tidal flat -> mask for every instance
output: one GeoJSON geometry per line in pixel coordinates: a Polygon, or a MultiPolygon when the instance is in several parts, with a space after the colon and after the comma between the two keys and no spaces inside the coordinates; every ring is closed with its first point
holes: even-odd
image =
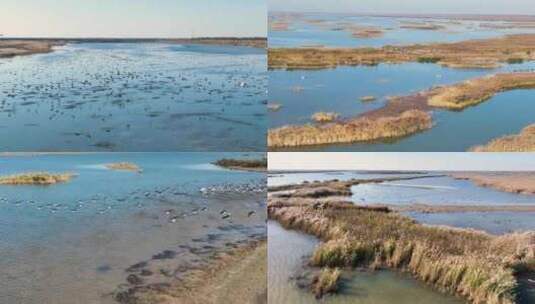
{"type": "Polygon", "coordinates": [[[266,72],[265,39],[229,39],[223,41],[215,39],[195,40],[98,40],[36,41],[32,40],[14,41],[7,39],[0,40],[0,48],[6,52],[10,43],[34,44],[40,42],[54,47],[23,56],[12,56],[0,59],[0,148],[4,151],[174,151],[265,151],[265,142],[262,135],[266,132],[267,77],[266,72]]]}
{"type": "MultiPolygon", "coordinates": [[[[527,101],[533,98],[533,84],[530,79],[533,74],[534,34],[529,26],[531,20],[521,20],[519,25],[508,16],[485,18],[490,16],[403,16],[341,16],[346,19],[336,26],[332,24],[338,15],[320,14],[312,18],[306,15],[281,14],[271,18],[288,24],[288,32],[301,33],[300,26],[320,27],[328,35],[343,35],[362,19],[391,21],[390,27],[382,27],[385,32],[406,30],[429,33],[417,43],[408,39],[401,43],[370,45],[348,45],[343,42],[364,40],[353,35],[337,37],[339,43],[320,45],[270,46],[268,57],[270,85],[270,104],[277,104],[277,110],[269,112],[268,146],[270,150],[351,151],[534,151],[532,130],[534,107],[527,101]],[[513,23],[511,32],[496,31],[491,35],[484,34],[491,23],[504,24],[513,23]],[[329,121],[313,121],[314,113],[335,113],[339,115],[329,121]],[[467,22],[472,24],[469,31],[454,33],[444,29],[456,26],[465,27],[467,22]],[[484,123],[489,114],[496,118],[492,125],[484,123]]],[[[382,40],[370,36],[368,40],[382,40]]]]}
{"type": "MultiPolygon", "coordinates": [[[[403,298],[395,298],[401,303],[530,303],[534,300],[535,289],[529,283],[535,276],[533,267],[535,226],[530,222],[535,210],[535,196],[481,186],[479,182],[466,179],[468,172],[402,172],[360,171],[295,173],[282,171],[271,173],[269,178],[268,201],[270,261],[277,259],[278,263],[270,263],[268,291],[274,292],[274,303],[309,303],[314,301],[317,285],[326,269],[340,269],[342,273],[331,292],[320,294],[321,300],[330,303],[389,303],[396,294],[396,286],[404,286],[403,298]],[[291,254],[287,251],[288,246],[272,247],[288,241],[294,244],[291,254]],[[377,294],[374,290],[387,290],[377,294]]],[[[511,182],[511,188],[519,188],[533,177],[533,173],[489,172],[470,172],[470,177],[497,176],[502,183],[511,182]]]]}
{"type": "Polygon", "coordinates": [[[32,185],[0,185],[0,248],[0,303],[49,303],[62,304],[93,303],[222,303],[213,298],[221,288],[239,290],[235,298],[238,303],[264,303],[266,299],[265,265],[266,215],[266,182],[264,173],[223,169],[211,163],[223,158],[256,159],[263,157],[263,153],[117,153],[41,154],[13,154],[0,156],[0,176],[11,176],[23,172],[74,172],[78,175],[68,182],[48,186],[32,185]],[[115,163],[132,163],[143,169],[142,173],[111,169],[106,165],[115,163]]]}

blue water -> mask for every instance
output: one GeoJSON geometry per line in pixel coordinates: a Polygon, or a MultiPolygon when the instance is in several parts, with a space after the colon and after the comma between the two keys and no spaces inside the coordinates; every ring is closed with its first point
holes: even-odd
{"type": "Polygon", "coordinates": [[[527,204],[531,205],[535,204],[535,195],[523,195],[499,191],[489,188],[480,187],[467,180],[457,180],[448,176],[400,181],[392,181],[375,184],[363,184],[352,186],[351,190],[353,194],[351,199],[358,204],[381,204],[404,205],[418,204],[441,205],[504,205],[527,204]]]}
{"type": "MultiPolygon", "coordinates": [[[[535,62],[516,65],[508,65],[494,70],[462,69],[443,68],[437,65],[412,63],[395,65],[381,64],[375,67],[341,67],[316,71],[287,71],[275,70],[269,72],[270,84],[270,103],[277,103],[283,106],[277,111],[268,113],[270,129],[286,125],[311,123],[311,117],[315,112],[323,111],[340,113],[340,118],[348,118],[385,106],[388,96],[404,96],[439,85],[451,84],[492,73],[533,70],[535,62]],[[378,100],[371,102],[361,102],[359,98],[367,95],[375,96],[378,100]]],[[[309,151],[439,151],[445,152],[466,151],[476,145],[485,144],[495,138],[520,132],[523,127],[535,122],[535,108],[531,101],[535,95],[534,90],[517,90],[498,94],[486,102],[459,112],[438,109],[433,111],[434,127],[428,130],[405,138],[389,141],[300,147],[296,150],[309,151]]]]}
{"type": "MultiPolygon", "coordinates": [[[[264,174],[221,169],[212,165],[213,161],[225,157],[261,157],[263,154],[221,153],[99,153],[95,154],[75,154],[0,157],[0,175],[39,171],[77,173],[77,177],[66,183],[44,186],[16,186],[0,185],[0,286],[0,303],[44,303],[67,304],[90,303],[116,303],[112,296],[117,287],[125,282],[127,267],[142,261],[150,261],[149,266],[172,272],[189,258],[202,264],[204,256],[188,256],[178,245],[218,246],[227,242],[246,241],[253,235],[265,234],[264,213],[265,192],[239,191],[246,185],[262,189],[266,183],[264,174]],[[127,161],[142,167],[143,173],[108,170],[103,164],[127,161]],[[165,260],[163,265],[151,260],[151,256],[164,250],[175,250],[178,254],[175,260],[165,260]],[[226,189],[212,194],[201,194],[201,188],[226,189]],[[232,214],[231,219],[222,219],[220,213],[223,208],[232,214]],[[201,243],[191,243],[193,238],[202,239],[201,243]],[[206,239],[208,235],[216,235],[215,240],[206,239]],[[246,215],[252,210],[256,213],[250,216],[246,215]]],[[[170,278],[148,277],[144,280],[161,281],[170,278]]]]}
{"type": "Polygon", "coordinates": [[[316,181],[324,181],[336,179],[343,181],[353,179],[369,179],[386,178],[403,177],[421,175],[426,174],[424,173],[419,174],[408,172],[375,172],[353,171],[340,171],[336,172],[305,172],[283,173],[271,173],[268,177],[268,186],[276,186],[294,184],[299,184],[305,181],[311,182],[316,181]]]}
{"type": "Polygon", "coordinates": [[[265,54],[263,50],[241,47],[185,45],[150,43],[79,43],[57,48],[56,52],[0,60],[0,151],[252,151],[265,151],[266,111],[265,107],[267,83],[265,54]]]}
{"type": "MultiPolygon", "coordinates": [[[[387,45],[404,45],[421,43],[444,42],[454,42],[473,39],[482,39],[502,36],[507,34],[524,33],[534,33],[535,29],[528,28],[524,29],[493,29],[480,26],[488,23],[503,24],[503,22],[455,21],[459,24],[452,23],[445,19],[407,18],[360,16],[353,16],[349,14],[305,13],[290,19],[288,30],[279,31],[270,29],[269,34],[269,47],[300,47],[315,46],[338,47],[381,47],[387,45]],[[353,37],[351,32],[343,29],[345,24],[384,29],[384,35],[374,38],[359,38],[353,37]],[[445,26],[443,30],[425,30],[400,28],[405,23],[434,23],[445,26]]],[[[287,20],[278,13],[270,13],[270,20],[280,21],[287,20]]]]}
{"type": "Polygon", "coordinates": [[[462,212],[440,213],[432,213],[410,212],[404,213],[415,219],[419,222],[432,225],[443,225],[464,228],[468,228],[485,231],[489,233],[498,235],[515,232],[531,231],[535,231],[535,221],[533,221],[535,213],[531,212],[498,212],[462,212]]]}
{"type": "Polygon", "coordinates": [[[403,96],[443,84],[451,84],[487,74],[489,70],[464,70],[445,68],[432,64],[405,63],[396,65],[382,64],[372,67],[342,67],[312,71],[290,71],[274,70],[269,72],[269,95],[270,103],[278,103],[283,106],[276,112],[269,112],[269,122],[270,128],[291,124],[303,124],[311,122],[311,117],[315,112],[328,111],[340,113],[341,118],[347,118],[382,107],[387,101],[387,96],[403,96]],[[361,102],[360,98],[367,95],[375,96],[377,100],[370,102],[361,102]],[[298,91],[294,88],[303,88],[298,91]]]}

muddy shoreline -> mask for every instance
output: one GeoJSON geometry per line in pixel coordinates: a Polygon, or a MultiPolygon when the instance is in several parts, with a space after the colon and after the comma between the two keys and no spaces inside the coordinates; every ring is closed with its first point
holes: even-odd
{"type": "Polygon", "coordinates": [[[198,44],[209,45],[232,46],[250,47],[255,48],[267,48],[267,39],[260,37],[249,37],[245,38],[233,37],[207,37],[205,38],[149,38],[145,39],[125,38],[0,38],[0,58],[10,58],[18,56],[46,53],[52,52],[55,47],[63,46],[67,44],[78,43],[156,43],[179,44],[198,44]]]}

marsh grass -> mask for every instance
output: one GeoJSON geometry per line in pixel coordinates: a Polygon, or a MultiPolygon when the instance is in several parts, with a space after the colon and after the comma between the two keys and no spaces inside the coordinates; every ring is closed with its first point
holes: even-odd
{"type": "Polygon", "coordinates": [[[318,112],[314,114],[311,117],[312,120],[319,123],[331,122],[335,120],[339,117],[339,114],[334,112],[318,112]]]}
{"type": "Polygon", "coordinates": [[[314,294],[317,299],[322,298],[325,294],[337,292],[340,278],[342,271],[338,268],[323,268],[313,279],[311,287],[314,294]]]}
{"type": "Polygon", "coordinates": [[[441,87],[435,90],[427,101],[430,106],[459,110],[478,104],[491,98],[496,94],[501,92],[518,89],[524,89],[535,88],[535,73],[506,73],[487,76],[480,78],[468,80],[464,82],[450,86],[441,87]]]}
{"type": "Polygon", "coordinates": [[[105,167],[111,170],[127,171],[131,171],[141,173],[142,171],[142,169],[137,165],[133,163],[127,162],[117,162],[119,163],[114,163],[106,164],[105,167]]]}
{"type": "Polygon", "coordinates": [[[473,152],[535,152],[535,124],[525,127],[519,134],[515,135],[510,135],[495,139],[494,139],[485,145],[479,146],[474,147],[470,149],[473,152]]]}
{"type": "Polygon", "coordinates": [[[360,117],[346,122],[338,122],[322,125],[288,126],[269,130],[268,137],[268,146],[273,148],[340,143],[347,143],[389,139],[402,137],[422,131],[431,128],[432,124],[432,120],[431,115],[427,112],[419,110],[409,110],[395,116],[390,116],[375,118],[360,117]]]}
{"type": "Polygon", "coordinates": [[[535,234],[531,233],[516,234],[497,237],[481,232],[462,229],[426,226],[417,223],[413,220],[398,214],[355,208],[350,205],[343,208],[316,208],[312,206],[278,207],[270,205],[268,209],[269,217],[278,221],[286,228],[299,230],[316,236],[324,241],[314,252],[310,260],[311,265],[319,267],[369,267],[373,269],[384,267],[409,272],[418,279],[429,284],[442,291],[463,296],[472,303],[503,304],[515,303],[517,288],[516,274],[534,266],[535,234]]]}
{"type": "Polygon", "coordinates": [[[268,158],[264,157],[260,159],[233,159],[227,158],[218,160],[214,162],[215,165],[226,168],[233,169],[266,170],[267,168],[267,159],[268,158]]]}
{"type": "Polygon", "coordinates": [[[44,172],[31,172],[6,176],[0,177],[0,185],[50,185],[67,182],[77,175],[76,174],[70,173],[61,173],[55,174],[44,172]]]}

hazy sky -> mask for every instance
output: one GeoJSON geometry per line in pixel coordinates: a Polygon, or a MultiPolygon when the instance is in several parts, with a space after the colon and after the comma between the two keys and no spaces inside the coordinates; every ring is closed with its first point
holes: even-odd
{"type": "Polygon", "coordinates": [[[268,0],[270,10],[281,10],[302,11],[306,10],[315,11],[343,12],[384,13],[455,13],[478,14],[535,14],[535,2],[532,0],[268,0]]]}
{"type": "Polygon", "coordinates": [[[203,36],[266,36],[266,22],[267,6],[265,0],[0,0],[0,33],[5,36],[32,37],[180,37],[203,36]]]}
{"type": "Polygon", "coordinates": [[[526,171],[535,171],[535,154],[525,153],[327,153],[291,153],[278,152],[268,154],[268,164],[270,170],[453,170],[526,171]]]}

